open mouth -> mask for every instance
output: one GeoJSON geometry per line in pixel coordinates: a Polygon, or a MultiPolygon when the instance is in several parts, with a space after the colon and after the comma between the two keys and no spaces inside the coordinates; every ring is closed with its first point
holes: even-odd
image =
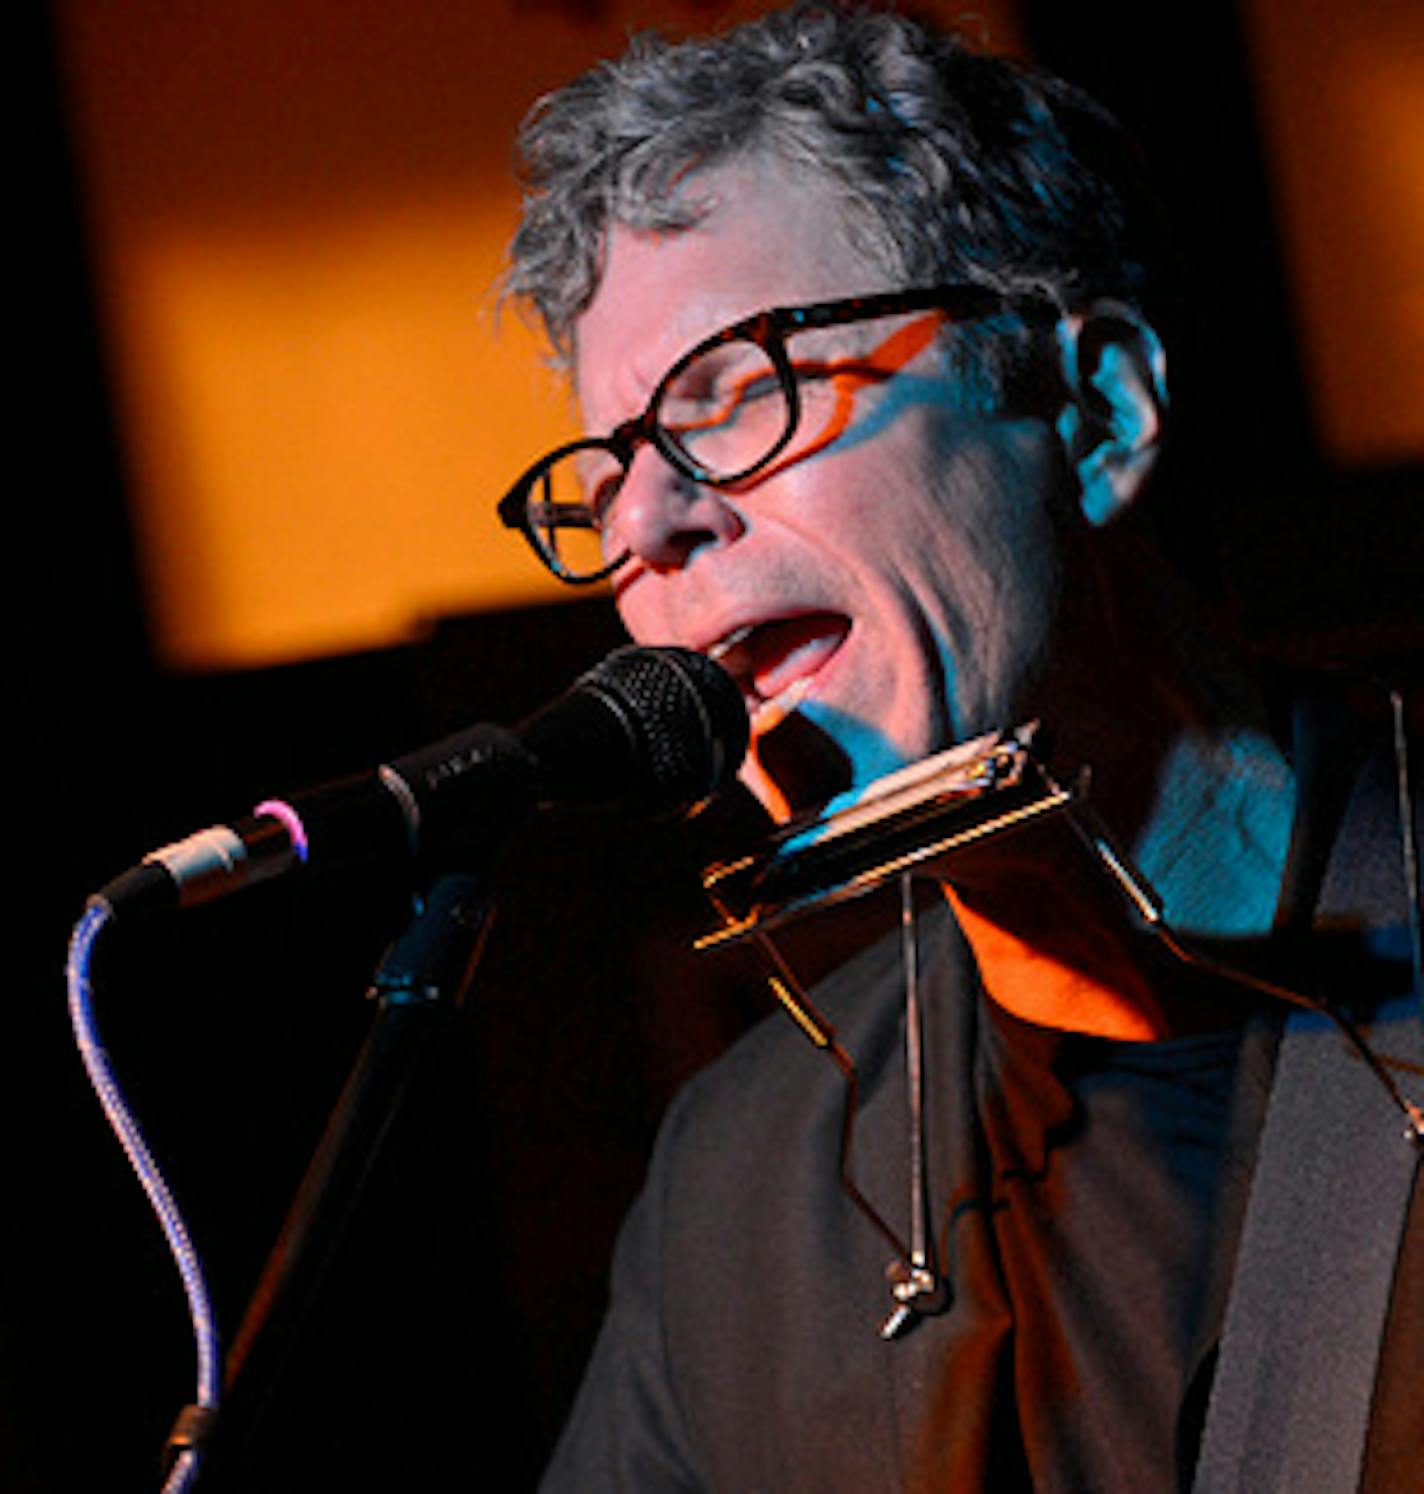
{"type": "Polygon", "coordinates": [[[850,620],[841,614],[813,612],[751,625],[739,629],[708,650],[708,656],[726,668],[748,699],[748,706],[755,716],[762,706],[777,701],[795,688],[803,694],[811,677],[819,671],[840,647],[850,630],[850,620]]]}

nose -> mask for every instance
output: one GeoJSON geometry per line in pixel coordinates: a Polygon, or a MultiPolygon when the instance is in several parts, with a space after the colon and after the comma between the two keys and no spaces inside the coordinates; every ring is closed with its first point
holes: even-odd
{"type": "Polygon", "coordinates": [[[658,571],[682,569],[700,549],[731,545],[747,528],[729,493],[694,481],[676,470],[657,450],[647,445],[637,452],[607,518],[606,526],[609,551],[624,549],[649,567],[658,571]]]}

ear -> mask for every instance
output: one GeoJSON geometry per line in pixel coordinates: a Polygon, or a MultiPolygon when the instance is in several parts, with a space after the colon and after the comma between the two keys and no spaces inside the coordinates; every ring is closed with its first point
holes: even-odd
{"type": "Polygon", "coordinates": [[[1168,401],[1164,350],[1155,332],[1134,310],[1118,302],[1100,301],[1083,314],[1062,318],[1057,327],[1058,347],[1067,396],[1056,426],[1076,476],[1083,513],[1091,524],[1102,527],[1120,516],[1135,501],[1158,457],[1168,401]]]}

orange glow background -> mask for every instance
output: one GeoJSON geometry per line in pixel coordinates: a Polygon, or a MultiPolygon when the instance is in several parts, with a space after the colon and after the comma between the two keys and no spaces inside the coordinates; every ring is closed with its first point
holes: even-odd
{"type": "MultiPolygon", "coordinates": [[[[705,26],[760,9],[756,4],[429,0],[412,7],[367,0],[246,0],[240,5],[175,5],[166,0],[58,0],[55,10],[152,635],[162,662],[178,670],[258,666],[405,641],[438,615],[565,598],[493,518],[493,502],[529,458],[570,431],[573,415],[532,334],[512,313],[496,317],[492,290],[516,213],[510,140],[528,104],[648,23],[705,26]]],[[[1341,463],[1416,456],[1424,447],[1424,98],[1410,55],[1420,24],[1383,0],[1251,0],[1248,9],[1289,241],[1298,248],[1295,288],[1325,441],[1341,463]]],[[[975,7],[990,42],[1015,51],[1019,34],[1011,0],[975,7]]]]}
{"type": "Polygon", "coordinates": [[[1292,289],[1317,423],[1325,450],[1343,465],[1401,461],[1424,456],[1424,5],[1387,0],[1243,0],[1242,15],[1250,48],[1279,219],[1291,255],[1292,289]]]}

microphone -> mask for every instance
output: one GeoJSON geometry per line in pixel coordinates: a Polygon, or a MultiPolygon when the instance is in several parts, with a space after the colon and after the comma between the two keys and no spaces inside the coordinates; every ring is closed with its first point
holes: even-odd
{"type": "Polygon", "coordinates": [[[740,691],[725,670],[702,655],[680,648],[624,647],[579,677],[566,693],[513,729],[489,724],[474,725],[368,771],[256,805],[252,815],[229,825],[216,825],[153,852],[91,897],[117,915],[160,912],[207,902],[304,865],[323,870],[404,865],[427,872],[481,857],[530,811],[559,806],[602,808],[655,817],[691,812],[731,783],[748,746],[749,722],[740,691]]]}

